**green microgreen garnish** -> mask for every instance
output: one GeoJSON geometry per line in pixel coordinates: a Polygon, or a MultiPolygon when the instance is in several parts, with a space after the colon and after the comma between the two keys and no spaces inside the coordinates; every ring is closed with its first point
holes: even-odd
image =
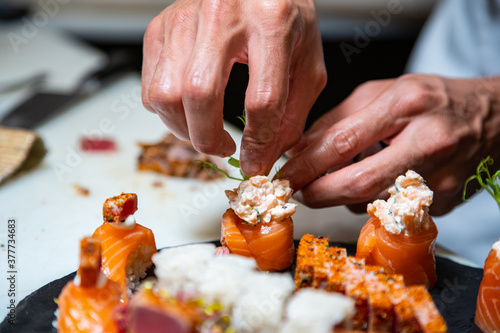
{"type": "MultiPolygon", "coordinates": [[[[240,181],[248,180],[250,178],[243,174],[244,173],[240,170],[239,171],[242,178],[238,178],[230,176],[227,172],[221,169],[217,166],[216,165],[206,161],[196,160],[192,162],[199,162],[203,165],[200,166],[202,167],[210,168],[212,170],[218,171],[220,172],[228,178],[231,179],[235,180],[240,181]]],[[[230,156],[228,160],[228,164],[236,168],[240,168],[240,167],[240,163],[239,160],[231,156],[230,156]]],[[[236,117],[242,121],[243,125],[246,125],[246,113],[244,109],[242,114],[243,115],[236,117]]]]}
{"type": "Polygon", "coordinates": [[[275,170],[276,170],[276,174],[275,175],[276,179],[281,179],[282,175],[281,171],[281,167],[279,168],[276,167],[275,170]]]}
{"type": "Polygon", "coordinates": [[[477,180],[481,187],[480,192],[484,189],[494,198],[500,209],[500,170],[496,171],[492,176],[488,168],[490,166],[494,164],[494,160],[489,156],[480,162],[476,170],[476,175],[473,175],[468,178],[465,183],[463,193],[463,200],[465,200],[467,186],[469,182],[475,179],[477,180]]]}
{"type": "Polygon", "coordinates": [[[242,115],[237,117],[243,124],[245,127],[246,125],[246,112],[244,108],[242,115]]]}
{"type": "MultiPolygon", "coordinates": [[[[227,172],[221,169],[216,165],[212,163],[205,161],[199,160],[195,160],[191,163],[197,162],[201,163],[201,167],[204,168],[208,168],[212,170],[220,172],[225,176],[230,179],[241,181],[248,180],[249,178],[243,174],[240,169],[240,173],[242,176],[241,180],[240,178],[230,176],[227,172]]],[[[237,159],[230,157],[230,159],[236,160],[239,166],[239,162],[237,159]]],[[[230,163],[232,162],[229,163],[233,166],[235,165],[230,163]]],[[[236,163],[233,160],[232,163],[236,163]]]]}
{"type": "Polygon", "coordinates": [[[234,167],[239,168],[240,168],[240,165],[239,160],[231,156],[230,156],[228,160],[228,164],[229,164],[234,167]]]}

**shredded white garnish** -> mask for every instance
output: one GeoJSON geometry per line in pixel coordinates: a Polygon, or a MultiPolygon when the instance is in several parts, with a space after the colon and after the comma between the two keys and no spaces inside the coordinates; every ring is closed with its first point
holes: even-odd
{"type": "Polygon", "coordinates": [[[76,274],[74,279],[73,281],[75,286],[80,286],[81,279],[79,275],[80,274],[76,274]]]}
{"type": "Polygon", "coordinates": [[[267,223],[272,221],[279,222],[293,215],[296,209],[296,204],[288,203],[293,191],[288,180],[274,180],[272,183],[266,176],[255,176],[240,183],[239,187],[232,191],[228,190],[225,193],[229,200],[229,205],[238,216],[247,223],[254,226],[260,222],[267,223]]]}
{"type": "Polygon", "coordinates": [[[113,223],[113,226],[123,229],[133,229],[136,225],[136,220],[134,216],[135,215],[130,215],[122,222],[113,223]]]}
{"type": "Polygon", "coordinates": [[[386,230],[393,234],[399,234],[403,232],[419,232],[423,227],[426,231],[429,227],[429,220],[428,209],[433,200],[433,192],[425,185],[425,181],[419,174],[412,170],[408,170],[405,175],[402,175],[397,178],[394,186],[389,189],[390,197],[387,201],[377,200],[368,206],[367,210],[370,216],[378,218],[386,230]]]}
{"type": "Polygon", "coordinates": [[[102,272],[100,272],[97,279],[96,283],[96,287],[100,289],[105,287],[107,283],[108,279],[104,273],[102,272]]]}
{"type": "Polygon", "coordinates": [[[499,260],[500,260],[500,238],[499,241],[495,242],[492,247],[492,249],[496,251],[496,255],[499,260]]]}

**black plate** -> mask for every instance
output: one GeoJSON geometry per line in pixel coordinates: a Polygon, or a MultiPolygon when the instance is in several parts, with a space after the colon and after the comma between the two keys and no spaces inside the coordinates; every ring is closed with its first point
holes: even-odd
{"type": "MultiPolygon", "coordinates": [[[[438,280],[435,286],[430,292],[437,307],[445,319],[451,333],[477,333],[481,332],[474,323],[474,317],[478,290],[482,277],[482,270],[462,265],[448,259],[436,257],[437,276],[438,280]]],[[[54,311],[58,308],[53,298],[57,298],[65,284],[75,277],[75,271],[40,288],[21,301],[16,308],[16,324],[10,324],[7,316],[0,325],[0,332],[6,333],[11,332],[57,332],[51,325],[54,318],[54,311]]],[[[354,255],[356,245],[332,242],[331,245],[346,247],[350,255],[354,255]]],[[[294,272],[294,265],[289,271],[294,272]]],[[[149,275],[153,274],[151,269],[149,275]]]]}

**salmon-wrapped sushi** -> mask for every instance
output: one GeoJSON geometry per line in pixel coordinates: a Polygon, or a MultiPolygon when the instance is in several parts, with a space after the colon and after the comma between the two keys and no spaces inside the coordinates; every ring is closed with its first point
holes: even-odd
{"type": "Polygon", "coordinates": [[[289,202],[292,192],[289,182],[285,180],[276,180],[272,182],[265,176],[255,176],[240,183],[239,187],[231,191],[226,191],[230,206],[223,216],[222,221],[221,243],[232,253],[255,258],[259,268],[264,271],[279,271],[289,268],[292,264],[294,257],[293,228],[293,222],[291,217],[295,211],[297,205],[289,202]]]}
{"type": "Polygon", "coordinates": [[[376,200],[373,204],[369,204],[367,210],[371,217],[362,229],[358,240],[356,256],[360,258],[365,258],[366,264],[383,266],[389,273],[403,274],[406,285],[423,284],[429,288],[433,286],[437,280],[435,264],[435,243],[438,233],[437,228],[429,214],[428,210],[433,198],[433,193],[426,185],[422,177],[410,169],[406,174],[398,177],[394,185],[389,191],[391,195],[387,201],[376,200]]]}
{"type": "Polygon", "coordinates": [[[485,262],[483,273],[483,278],[480,285],[478,294],[475,318],[476,325],[485,333],[496,332],[500,332],[500,240],[493,244],[493,246],[485,262]]]}
{"type": "Polygon", "coordinates": [[[138,285],[140,279],[146,277],[146,271],[152,264],[151,256],[157,252],[154,236],[151,230],[137,223],[133,215],[137,209],[137,198],[136,194],[130,193],[122,193],[121,195],[109,198],[105,201],[103,209],[103,215],[104,223],[94,231],[93,237],[99,238],[101,242],[102,252],[102,269],[108,278],[118,283],[122,288],[122,301],[126,301],[131,289],[138,285]]]}
{"type": "Polygon", "coordinates": [[[108,333],[119,332],[114,316],[116,311],[120,305],[120,301],[122,290],[120,286],[115,282],[108,279],[100,270],[101,264],[101,252],[99,239],[87,237],[81,241],[80,265],[75,279],[69,282],[63,289],[58,299],[58,313],[57,326],[58,332],[104,332],[108,333]]]}

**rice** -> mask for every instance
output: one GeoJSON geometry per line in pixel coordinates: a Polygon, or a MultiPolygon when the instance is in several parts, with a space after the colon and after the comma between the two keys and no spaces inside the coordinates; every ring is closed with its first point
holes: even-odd
{"type": "Polygon", "coordinates": [[[215,246],[211,244],[196,244],[162,250],[153,256],[159,288],[173,296],[183,295],[200,302],[204,306],[216,305],[220,309],[219,318],[227,316],[234,331],[240,333],[304,333],[330,333],[335,325],[348,321],[354,313],[354,304],[352,300],[342,295],[313,289],[303,289],[294,294],[294,281],[290,273],[269,273],[258,271],[255,260],[232,254],[215,257],[215,246]]]}
{"type": "Polygon", "coordinates": [[[155,248],[148,245],[142,245],[135,251],[130,254],[127,261],[126,272],[127,279],[126,281],[127,287],[129,292],[134,289],[140,284],[140,280],[146,277],[146,272],[148,268],[152,265],[151,260],[152,253],[155,251],[155,248]]]}
{"type": "Polygon", "coordinates": [[[349,320],[354,313],[354,302],[349,298],[338,293],[328,292],[316,289],[311,289],[308,288],[299,290],[289,302],[286,309],[286,320],[280,333],[301,333],[305,332],[312,333],[330,333],[333,327],[349,320]]]}
{"type": "Polygon", "coordinates": [[[282,324],[285,303],[292,294],[294,289],[294,282],[289,274],[285,273],[275,273],[271,274],[259,273],[247,280],[243,290],[240,291],[240,295],[233,310],[232,320],[233,326],[237,332],[242,332],[271,333],[278,332],[282,324]]]}
{"type": "Polygon", "coordinates": [[[152,259],[155,265],[155,275],[157,276],[160,288],[172,295],[176,295],[180,292],[189,292],[194,291],[200,274],[205,268],[208,262],[214,258],[215,250],[215,245],[211,244],[194,244],[183,246],[164,249],[154,255],[152,259]]]}
{"type": "Polygon", "coordinates": [[[224,309],[231,309],[241,295],[244,287],[253,276],[260,273],[256,272],[257,267],[254,259],[235,255],[228,255],[224,256],[217,256],[213,258],[199,275],[197,283],[198,285],[198,295],[207,303],[218,303],[222,305],[224,309]]]}

